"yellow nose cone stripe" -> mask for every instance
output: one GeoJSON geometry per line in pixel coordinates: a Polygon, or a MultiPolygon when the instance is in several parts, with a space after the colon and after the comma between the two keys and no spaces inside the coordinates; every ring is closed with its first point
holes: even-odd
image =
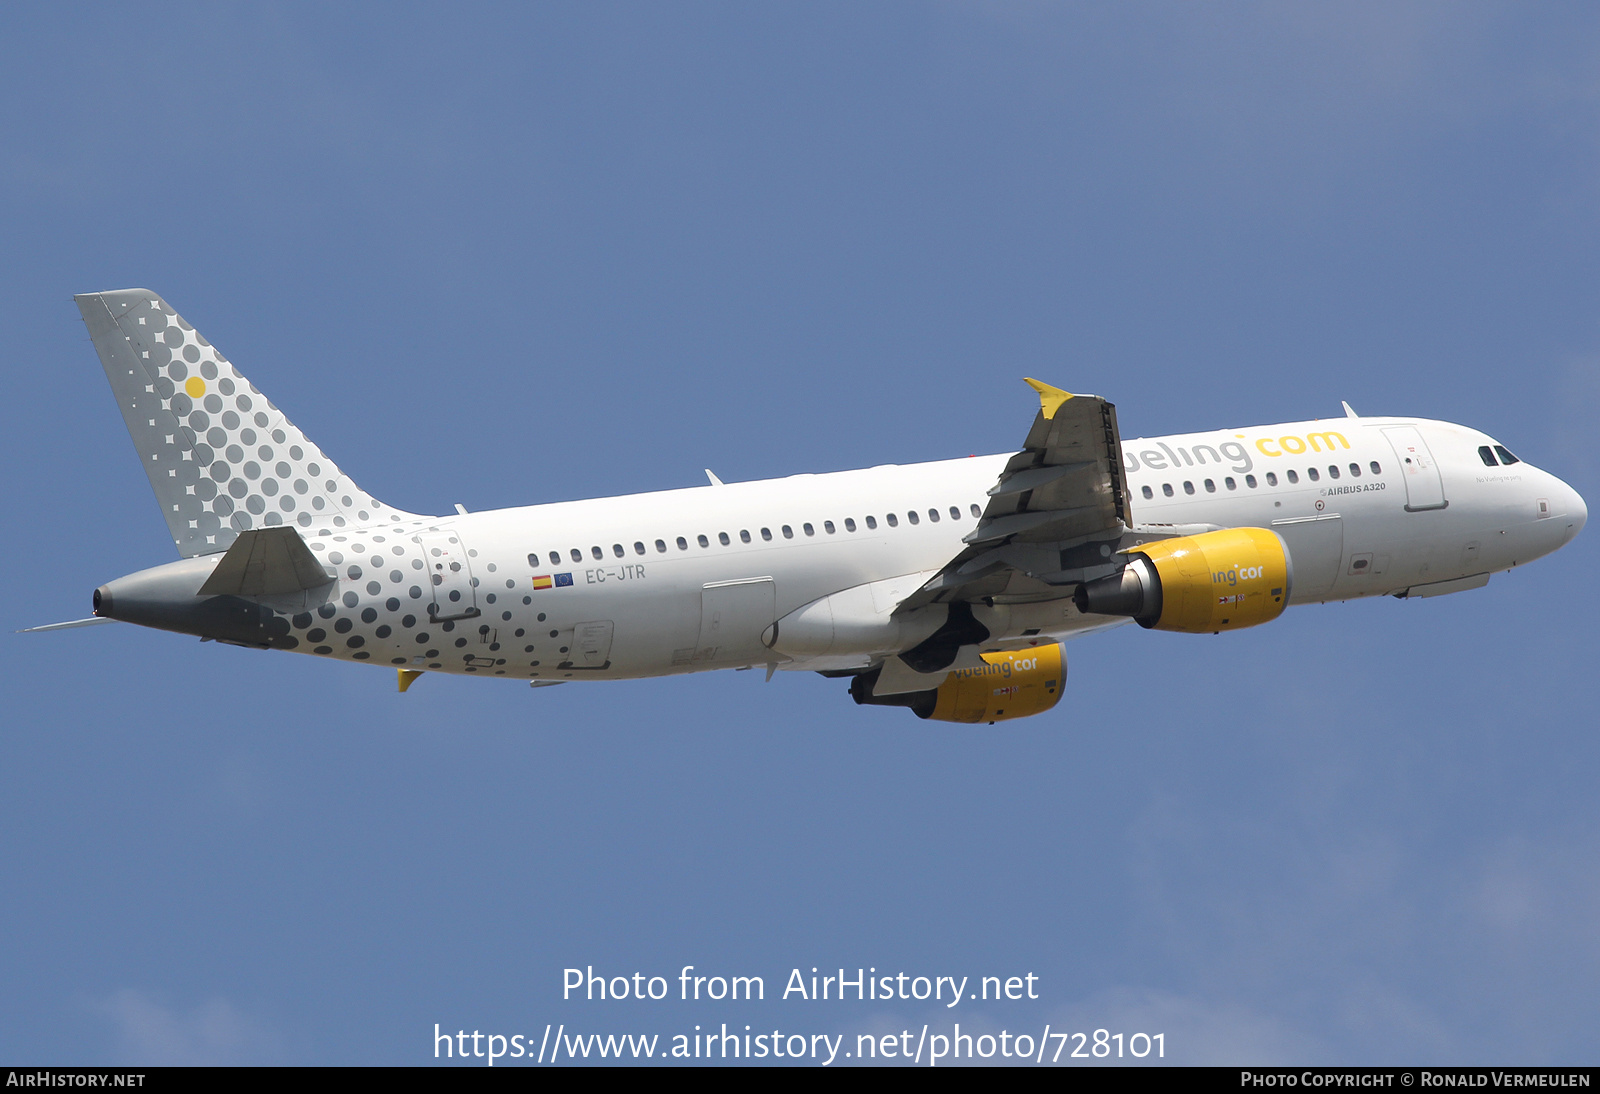
{"type": "Polygon", "coordinates": [[[197,399],[203,396],[206,391],[206,385],[204,380],[198,376],[193,376],[188,379],[184,386],[184,391],[192,398],[197,399]]]}

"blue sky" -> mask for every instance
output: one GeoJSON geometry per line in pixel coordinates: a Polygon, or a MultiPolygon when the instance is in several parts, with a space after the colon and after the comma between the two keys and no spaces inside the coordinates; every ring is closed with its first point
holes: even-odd
{"type": "MultiPolygon", "coordinates": [[[[1600,11],[1578,4],[1115,5],[988,4],[43,6],[8,13],[0,85],[0,277],[12,331],[0,443],[14,567],[6,630],[85,615],[96,584],[175,556],[70,295],[137,285],[160,291],[369,492],[406,510],[440,512],[697,485],[706,466],[730,481],[1012,449],[1034,412],[1024,374],[1113,399],[1126,437],[1360,412],[1430,416],[1477,426],[1596,499],[1600,348],[1596,330],[1600,11]]],[[[0,1058],[26,1063],[207,1062],[410,1063],[432,1060],[432,1029],[688,1033],[697,1022],[853,1035],[960,1020],[966,1029],[1164,1031],[1170,1059],[1193,1062],[1594,1063],[1600,988],[1600,750],[1596,746],[1593,534],[1459,597],[1296,608],[1270,627],[1207,639],[1126,629],[1070,644],[1067,698],[1048,716],[972,729],[852,705],[840,681],[745,672],[546,690],[429,675],[401,697],[388,673],[122,627],[6,638],[4,763],[0,768],[0,1058]],[[773,999],[793,967],[1039,977],[1038,1001],[810,1005],[773,999]],[[757,1005],[562,1002],[562,968],[672,976],[683,967],[766,978],[769,1000],[757,1005]]]]}

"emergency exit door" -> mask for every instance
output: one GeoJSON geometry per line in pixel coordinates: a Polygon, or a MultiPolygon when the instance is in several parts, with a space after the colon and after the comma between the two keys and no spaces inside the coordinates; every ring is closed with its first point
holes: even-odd
{"type": "Polygon", "coordinates": [[[712,583],[703,586],[701,624],[693,661],[699,663],[750,664],[761,663],[771,655],[761,643],[760,636],[775,620],[775,584],[770,576],[712,583]]]}

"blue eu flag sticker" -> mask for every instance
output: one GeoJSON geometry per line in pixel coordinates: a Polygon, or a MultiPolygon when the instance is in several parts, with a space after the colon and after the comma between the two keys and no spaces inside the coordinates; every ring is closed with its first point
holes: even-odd
{"type": "Polygon", "coordinates": [[[569,586],[573,585],[572,573],[558,573],[554,575],[554,584],[558,587],[569,586]]]}

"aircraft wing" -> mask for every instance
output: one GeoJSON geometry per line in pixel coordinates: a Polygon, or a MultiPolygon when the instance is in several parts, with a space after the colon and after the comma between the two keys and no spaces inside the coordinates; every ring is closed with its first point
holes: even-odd
{"type": "Polygon", "coordinates": [[[1018,602],[1062,597],[1063,587],[1114,571],[1111,557],[1132,522],[1114,404],[1096,395],[1074,395],[1030,378],[1026,382],[1038,392],[1041,405],[1022,448],[1009,461],[989,493],[990,499],[975,529],[963,538],[968,546],[896,610],[907,611],[935,602],[994,600],[1018,602]]]}

